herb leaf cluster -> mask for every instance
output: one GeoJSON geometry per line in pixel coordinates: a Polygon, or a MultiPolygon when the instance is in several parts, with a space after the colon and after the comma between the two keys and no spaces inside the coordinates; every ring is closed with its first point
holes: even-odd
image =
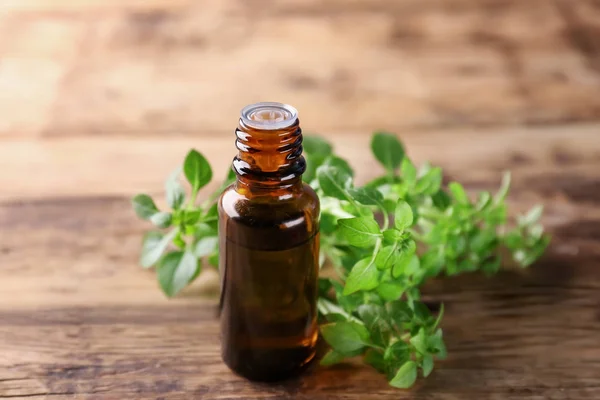
{"type": "MultiPolygon", "coordinates": [[[[391,387],[410,388],[419,375],[426,377],[432,372],[435,362],[447,357],[441,325],[444,312],[443,304],[435,316],[420,299],[420,287],[430,278],[476,271],[492,274],[498,271],[506,253],[522,268],[531,265],[544,251],[550,240],[539,223],[543,208],[539,205],[509,224],[505,200],[510,186],[510,175],[505,173],[498,193],[479,192],[473,200],[458,181],[442,185],[442,169],[426,163],[418,168],[406,154],[405,147],[392,133],[378,132],[372,136],[371,147],[375,159],[383,166],[385,173],[361,186],[354,185],[354,173],[349,163],[334,153],[331,144],[317,136],[306,137],[303,144],[308,166],[303,178],[315,189],[321,199],[321,265],[331,265],[331,273],[323,270],[319,282],[318,310],[322,321],[321,334],[331,348],[321,361],[321,365],[332,365],[350,357],[362,356],[365,362],[386,375],[391,387]]],[[[150,222],[160,229],[148,232],[143,239],[140,263],[144,268],[155,266],[160,286],[167,296],[174,296],[198,276],[204,261],[216,267],[218,262],[216,198],[235,178],[231,171],[221,186],[199,205],[196,196],[212,179],[212,170],[206,158],[193,149],[186,157],[182,168],[172,172],[165,184],[166,198],[170,211],[160,211],[150,196],[143,194],[133,197],[133,207],[139,217],[150,222]],[[181,172],[190,185],[189,196],[180,183],[181,172]]]]}

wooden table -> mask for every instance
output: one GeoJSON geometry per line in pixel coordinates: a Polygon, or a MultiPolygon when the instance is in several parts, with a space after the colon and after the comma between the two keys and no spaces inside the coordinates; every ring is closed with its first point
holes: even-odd
{"type": "Polygon", "coordinates": [[[4,0],[0,9],[0,268],[0,398],[45,399],[394,399],[600,399],[600,2],[589,0],[497,0],[307,1],[80,0],[4,0]],[[547,209],[543,221],[554,236],[547,255],[528,271],[506,269],[492,279],[473,274],[434,281],[423,289],[429,299],[446,303],[444,329],[450,356],[410,392],[389,388],[383,377],[356,361],[330,368],[317,368],[301,379],[274,385],[254,384],[233,375],[220,361],[216,312],[217,275],[210,270],[179,297],[168,302],[159,291],[154,274],[136,266],[141,236],[148,226],[135,218],[128,199],[139,190],[161,197],[163,178],[179,163],[190,146],[200,149],[214,164],[216,176],[223,176],[234,151],[232,132],[242,105],[264,99],[286,101],[299,107],[305,131],[321,132],[353,163],[361,182],[380,172],[366,150],[371,130],[381,128],[399,133],[415,161],[429,160],[443,167],[447,178],[464,182],[470,191],[496,188],[503,170],[512,169],[514,186],[509,200],[513,215],[541,201],[547,209]]]}

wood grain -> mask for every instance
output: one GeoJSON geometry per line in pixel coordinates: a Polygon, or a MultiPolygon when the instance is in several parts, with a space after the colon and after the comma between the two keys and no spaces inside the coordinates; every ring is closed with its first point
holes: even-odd
{"type": "Polygon", "coordinates": [[[0,106],[4,111],[0,127],[0,136],[67,136],[127,134],[142,136],[149,133],[168,135],[184,132],[207,136],[233,119],[243,105],[270,98],[297,105],[304,123],[314,131],[433,128],[460,126],[516,125],[598,120],[600,113],[598,55],[598,11],[593,1],[509,0],[419,0],[351,2],[336,0],[324,4],[314,1],[241,1],[235,0],[188,2],[153,1],[141,9],[141,2],[127,1],[121,6],[96,0],[80,2],[61,1],[55,6],[40,0],[37,14],[27,11],[35,2],[30,0],[22,6],[7,6],[0,18],[0,106]]]}
{"type": "Polygon", "coordinates": [[[594,0],[475,0],[327,1],[304,0],[204,1],[7,0],[0,2],[0,192],[0,399],[266,399],[571,400],[600,398],[600,79],[600,8],[594,0]],[[163,180],[192,146],[204,152],[213,164],[216,177],[224,176],[233,155],[233,130],[241,105],[263,99],[283,100],[299,107],[304,131],[322,133],[352,164],[361,183],[381,172],[367,151],[370,131],[381,128],[399,133],[413,159],[443,166],[446,180],[463,181],[470,192],[496,189],[503,170],[512,170],[511,215],[540,202],[545,205],[544,223],[554,237],[547,255],[528,271],[507,267],[496,276],[467,275],[430,281],[423,291],[428,302],[445,304],[444,330],[450,357],[411,391],[392,390],[381,376],[356,360],[331,368],[315,367],[301,378],[272,385],[251,383],[232,374],[220,360],[216,306],[218,275],[210,266],[179,298],[167,301],[159,291],[154,273],[136,265],[141,238],[148,225],[137,220],[130,208],[129,197],[143,191],[162,199],[163,180]]]}
{"type": "MultiPolygon", "coordinates": [[[[45,197],[49,194],[55,197],[90,195],[131,196],[143,190],[157,196],[162,193],[164,180],[170,171],[180,165],[189,148],[194,147],[206,155],[213,167],[216,177],[224,177],[235,154],[233,129],[238,119],[233,116],[227,128],[210,132],[209,137],[199,134],[169,136],[135,135],[48,138],[4,139],[0,148],[0,169],[11,170],[12,174],[0,174],[0,199],[12,200],[45,197]]],[[[489,189],[499,184],[502,171],[508,168],[514,172],[516,185],[531,186],[545,195],[565,195],[586,198],[590,201],[599,201],[594,188],[599,184],[597,171],[600,167],[599,124],[557,125],[549,127],[469,129],[450,129],[426,131],[414,130],[399,134],[415,162],[429,161],[443,167],[450,176],[487,185],[489,189]],[[569,176],[578,176],[577,180],[570,180],[569,176]],[[541,174],[545,178],[536,181],[541,174]]],[[[373,166],[373,158],[369,151],[361,151],[369,147],[370,132],[355,130],[323,132],[323,136],[332,142],[336,151],[350,159],[355,168],[358,181],[363,182],[384,171],[378,166],[373,166]]],[[[219,182],[213,182],[207,191],[217,186],[219,182]]]]}
{"type": "MultiPolygon", "coordinates": [[[[596,139],[597,126],[563,127],[548,130],[526,129],[474,135],[467,132],[432,132],[407,137],[417,158],[437,160],[472,190],[494,188],[501,170],[512,167],[515,179],[511,203],[516,211],[543,200],[547,211],[544,221],[555,236],[549,254],[530,271],[506,270],[491,280],[475,274],[436,281],[424,288],[429,300],[444,302],[448,311],[444,324],[451,356],[428,379],[410,392],[389,389],[382,377],[357,361],[334,368],[316,368],[300,379],[269,386],[251,383],[232,375],[220,361],[215,297],[218,289],[216,272],[209,270],[179,298],[167,302],[159,292],[153,272],[136,267],[140,238],[147,225],[134,219],[127,197],[139,186],[160,196],[161,182],[145,181],[140,171],[158,175],[170,165],[152,170],[151,163],[162,154],[177,162],[191,139],[149,139],[145,146],[136,138],[127,139],[132,146],[103,147],[102,141],[49,139],[36,141],[37,148],[54,153],[56,161],[45,164],[48,173],[32,174],[20,169],[13,142],[9,141],[5,161],[13,166],[14,177],[31,180],[0,204],[0,221],[3,288],[0,294],[0,397],[114,399],[127,397],[139,399],[167,398],[238,399],[279,398],[322,399],[380,398],[385,399],[596,399],[600,394],[600,277],[598,273],[600,230],[598,166],[600,145],[596,139]],[[80,165],[84,171],[101,171],[106,182],[92,181],[92,189],[86,189],[85,172],[61,181],[54,178],[55,194],[45,180],[61,176],[59,159],[70,165],[80,165]],[[102,170],[111,148],[122,149],[113,158],[129,161],[102,170]],[[89,156],[90,166],[77,159],[77,154],[89,156]],[[114,186],[111,177],[118,175],[124,186],[114,186]]],[[[332,135],[333,141],[349,156],[364,179],[375,173],[362,151],[359,137],[349,145],[347,137],[332,135]]],[[[221,140],[201,139],[201,145],[225,148],[221,140]]],[[[18,144],[30,149],[34,142],[26,141],[18,144]]],[[[227,162],[218,155],[213,161],[227,162]]]]}

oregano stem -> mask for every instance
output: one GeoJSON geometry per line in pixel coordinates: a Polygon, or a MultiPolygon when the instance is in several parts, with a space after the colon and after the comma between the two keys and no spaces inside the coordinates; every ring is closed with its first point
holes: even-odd
{"type": "Polygon", "coordinates": [[[388,229],[390,220],[389,214],[382,203],[378,202],[377,201],[377,205],[382,213],[384,217],[383,230],[384,230],[388,229]]]}
{"type": "Polygon", "coordinates": [[[360,209],[358,204],[347,191],[344,190],[344,194],[347,199],[357,212],[358,213],[360,214],[360,209]]]}
{"type": "Polygon", "coordinates": [[[370,263],[374,263],[377,255],[381,246],[382,241],[381,237],[379,238],[378,238],[374,248],[370,262],[370,263]]]}
{"type": "Polygon", "coordinates": [[[192,193],[189,201],[187,205],[186,209],[191,210],[193,210],[194,206],[196,202],[197,194],[198,196],[198,191],[192,191],[192,193]]]}

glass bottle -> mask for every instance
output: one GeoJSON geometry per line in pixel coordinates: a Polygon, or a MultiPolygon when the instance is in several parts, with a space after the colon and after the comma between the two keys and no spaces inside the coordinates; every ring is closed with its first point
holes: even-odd
{"type": "Polygon", "coordinates": [[[319,200],[314,191],[300,179],[306,165],[302,152],[302,135],[296,109],[286,104],[266,102],[247,106],[242,110],[236,134],[236,146],[239,152],[233,161],[233,169],[237,176],[235,183],[225,190],[219,201],[219,219],[221,291],[220,308],[222,355],[224,361],[235,373],[253,380],[269,381],[284,379],[300,373],[315,355],[318,332],[316,311],[319,243],[319,200]]]}

